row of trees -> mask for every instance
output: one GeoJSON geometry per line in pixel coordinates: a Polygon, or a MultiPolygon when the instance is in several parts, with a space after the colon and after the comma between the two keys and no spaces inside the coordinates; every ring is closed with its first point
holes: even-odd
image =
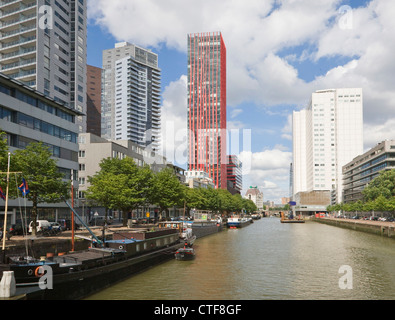
{"type": "Polygon", "coordinates": [[[170,168],[165,168],[158,172],[154,173],[147,165],[142,167],[137,166],[131,158],[127,157],[123,159],[111,158],[103,159],[100,164],[100,171],[93,176],[88,178],[90,185],[86,193],[85,197],[95,204],[109,209],[122,211],[124,224],[126,224],[127,219],[127,214],[131,211],[143,206],[152,205],[158,206],[161,215],[164,212],[167,217],[169,209],[175,207],[184,208],[187,216],[191,209],[208,210],[222,213],[237,212],[244,211],[250,213],[257,210],[255,205],[251,200],[243,199],[240,194],[232,195],[226,190],[220,189],[206,188],[191,189],[181,183],[178,178],[170,168]]]}
{"type": "MultiPolygon", "coordinates": [[[[250,213],[257,209],[253,202],[243,198],[239,195],[231,195],[227,190],[217,189],[191,189],[182,184],[172,170],[166,168],[154,174],[148,166],[138,167],[131,158],[127,157],[123,159],[103,159],[100,164],[101,170],[88,179],[90,186],[85,196],[93,204],[110,209],[123,211],[124,223],[126,223],[126,214],[134,209],[151,204],[158,206],[160,213],[167,212],[170,208],[177,207],[185,208],[186,215],[193,208],[201,210],[210,210],[223,213],[243,210],[250,213]]],[[[25,196],[27,200],[32,202],[32,211],[33,231],[35,235],[37,215],[37,208],[40,203],[56,203],[70,199],[70,182],[64,179],[64,174],[59,171],[56,160],[52,158],[49,148],[42,143],[31,143],[25,149],[14,151],[11,157],[10,172],[19,172],[16,175],[12,174],[10,179],[9,198],[17,198],[21,196],[20,191],[16,188],[10,186],[19,186],[24,178],[28,182],[29,192],[25,196]]],[[[0,180],[0,184],[5,194],[6,186],[6,175],[9,150],[4,133],[0,133],[0,170],[3,174],[0,180]]]]}
{"type": "Polygon", "coordinates": [[[327,211],[365,212],[374,211],[388,211],[395,212],[395,169],[380,172],[379,176],[374,179],[366,186],[362,192],[363,196],[363,199],[352,203],[342,203],[327,207],[327,211]]]}

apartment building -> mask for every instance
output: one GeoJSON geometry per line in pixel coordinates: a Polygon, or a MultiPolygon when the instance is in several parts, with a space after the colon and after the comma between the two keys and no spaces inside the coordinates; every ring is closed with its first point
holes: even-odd
{"type": "Polygon", "coordinates": [[[242,188],[242,163],[238,157],[239,156],[233,155],[228,155],[227,172],[227,188],[230,193],[234,194],[239,193],[237,194],[241,194],[242,188]]]}
{"type": "Polygon", "coordinates": [[[94,134],[100,137],[101,133],[101,103],[102,81],[101,82],[102,74],[102,69],[100,68],[88,65],[87,68],[87,128],[86,132],[94,134]]]}
{"type": "Polygon", "coordinates": [[[344,186],[343,195],[343,201],[346,203],[354,202],[363,199],[362,191],[367,185],[371,181],[379,175],[381,171],[395,169],[395,140],[385,140],[375,146],[366,152],[358,156],[348,163],[343,166],[343,182],[344,186]]]}
{"type": "Polygon", "coordinates": [[[293,146],[294,150],[293,157],[293,191],[294,197],[298,192],[313,191],[330,191],[332,195],[332,203],[342,203],[343,186],[342,169],[344,165],[363,152],[363,103],[362,88],[342,88],[340,89],[318,90],[312,94],[311,102],[305,110],[293,112],[293,146]]]}
{"type": "Polygon", "coordinates": [[[227,183],[226,130],[227,125],[226,110],[226,48],[221,32],[213,32],[211,33],[200,33],[188,35],[188,125],[189,132],[188,143],[188,171],[205,171],[213,181],[216,188],[227,189],[227,183]]]}
{"type": "Polygon", "coordinates": [[[251,186],[246,192],[245,196],[243,197],[245,198],[254,202],[254,203],[257,207],[258,210],[263,210],[263,206],[264,204],[263,199],[264,195],[263,194],[258,188],[259,187],[253,187],[251,186]]]}
{"type": "Polygon", "coordinates": [[[103,51],[103,84],[102,107],[102,124],[101,137],[109,139],[130,140],[144,147],[151,145],[155,151],[158,147],[160,142],[160,123],[161,113],[160,106],[161,74],[158,64],[158,56],[149,50],[126,42],[115,43],[115,48],[109,49],[103,51]]]}
{"type": "Polygon", "coordinates": [[[86,80],[87,0],[2,0],[0,4],[0,71],[9,77],[15,79],[53,99],[68,108],[75,109],[81,114],[76,119],[79,132],[86,132],[86,80]]]}
{"type": "MultiPolygon", "coordinates": [[[[29,143],[36,142],[43,142],[51,150],[53,157],[57,160],[58,170],[64,174],[64,179],[70,181],[72,176],[75,180],[78,174],[78,145],[77,141],[78,133],[78,126],[75,119],[82,114],[75,110],[67,107],[18,81],[10,78],[0,73],[0,127],[1,131],[5,132],[10,151],[12,152],[17,149],[24,149],[29,143]]],[[[70,218],[70,211],[65,204],[51,204],[41,203],[39,210],[39,218],[48,219],[54,221],[58,218],[70,218]]],[[[11,223],[15,223],[15,219],[17,219],[16,212],[20,204],[17,200],[10,200],[9,205],[9,211],[12,212],[11,223]]],[[[31,208],[31,203],[27,203],[27,210],[29,215],[31,208]]],[[[76,190],[78,187],[78,183],[74,180],[73,184],[76,190]]]]}

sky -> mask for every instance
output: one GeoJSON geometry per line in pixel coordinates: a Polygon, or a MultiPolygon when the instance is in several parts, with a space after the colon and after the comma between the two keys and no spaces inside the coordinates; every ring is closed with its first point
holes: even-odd
{"type": "Polygon", "coordinates": [[[289,171],[292,160],[292,112],[300,110],[307,106],[313,92],[317,90],[350,87],[362,88],[364,97],[364,147],[366,151],[384,139],[395,139],[395,64],[392,59],[395,48],[395,5],[394,0],[243,0],[88,0],[88,64],[102,67],[102,50],[113,48],[115,43],[126,41],[151,50],[159,55],[162,83],[162,114],[163,154],[172,162],[186,169],[185,136],[187,121],[187,34],[221,31],[227,50],[227,126],[238,145],[232,147],[229,153],[238,153],[244,167],[243,178],[243,195],[250,186],[256,186],[263,192],[265,201],[270,200],[280,203],[282,197],[289,197],[289,171]]]}

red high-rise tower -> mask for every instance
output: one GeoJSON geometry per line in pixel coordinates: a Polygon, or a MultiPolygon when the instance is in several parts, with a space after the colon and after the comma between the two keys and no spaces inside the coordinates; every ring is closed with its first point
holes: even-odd
{"type": "Polygon", "coordinates": [[[206,171],[212,179],[214,184],[218,188],[227,189],[226,154],[226,48],[220,31],[213,33],[206,33],[192,34],[188,35],[188,116],[189,142],[188,171],[206,171]]]}

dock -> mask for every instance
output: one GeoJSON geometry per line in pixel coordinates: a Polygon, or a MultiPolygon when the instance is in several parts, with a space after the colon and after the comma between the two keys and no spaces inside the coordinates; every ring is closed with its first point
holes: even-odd
{"type": "Polygon", "coordinates": [[[336,218],[324,217],[322,218],[312,218],[311,220],[315,222],[321,223],[343,228],[359,231],[365,232],[391,238],[395,238],[395,223],[391,222],[380,221],[376,221],[357,219],[352,219],[336,218]]]}
{"type": "Polygon", "coordinates": [[[281,223],[305,223],[305,220],[301,219],[281,219],[281,223]]]}
{"type": "Polygon", "coordinates": [[[291,219],[285,218],[284,212],[279,213],[281,214],[281,223],[305,223],[305,220],[302,218],[293,218],[291,219]]]}

